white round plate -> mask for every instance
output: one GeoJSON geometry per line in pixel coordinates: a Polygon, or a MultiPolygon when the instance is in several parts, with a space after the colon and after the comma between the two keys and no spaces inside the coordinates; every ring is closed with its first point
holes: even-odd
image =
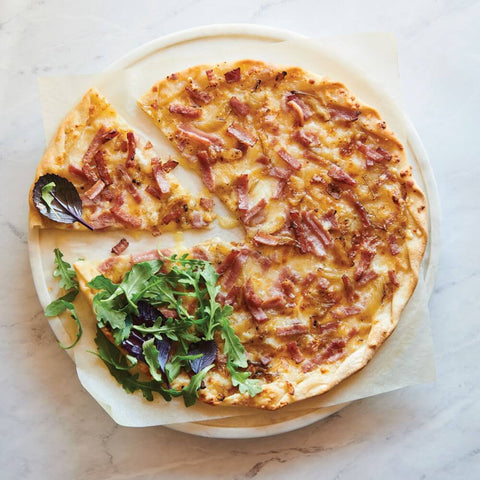
{"type": "MultiPolygon", "coordinates": [[[[108,71],[122,70],[147,65],[156,59],[163,58],[189,48],[208,48],[215,52],[215,47],[223,50],[230,45],[259,46],[289,40],[307,40],[303,35],[266,26],[237,24],[213,25],[195,28],[162,37],[133,50],[110,66],[108,71]]],[[[348,404],[342,404],[333,406],[286,413],[279,411],[266,415],[255,415],[244,417],[232,417],[217,420],[165,425],[169,428],[183,432],[206,437],[223,438],[251,438],[268,436],[288,432],[309,425],[335,413],[348,404]]],[[[419,137],[410,121],[405,119],[407,154],[416,174],[416,180],[427,196],[429,216],[429,238],[422,271],[428,296],[432,293],[439,258],[440,242],[440,212],[438,192],[431,167],[427,155],[419,137]]],[[[49,303],[50,299],[45,278],[51,274],[43,271],[41,259],[42,250],[37,229],[29,231],[29,250],[33,276],[38,295],[43,308],[49,303]]],[[[59,338],[62,328],[60,323],[49,322],[59,338]]],[[[360,75],[352,66],[341,65],[344,70],[351,71],[352,75],[360,75]]],[[[388,97],[383,96],[386,102],[393,103],[388,97]]],[[[378,90],[378,85],[370,85],[372,89],[378,90]]],[[[398,107],[393,106],[399,114],[398,107]]],[[[295,58],[289,63],[294,64],[295,58]]]]}

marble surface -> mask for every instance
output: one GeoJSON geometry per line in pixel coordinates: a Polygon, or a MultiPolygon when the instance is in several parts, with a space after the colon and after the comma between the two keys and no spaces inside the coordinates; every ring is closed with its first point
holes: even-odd
{"type": "Polygon", "coordinates": [[[83,479],[224,478],[296,478],[480,479],[480,334],[478,329],[480,258],[478,254],[480,155],[477,121],[480,102],[478,79],[480,72],[480,2],[464,0],[424,0],[415,2],[347,1],[340,4],[313,0],[157,1],[123,2],[85,0],[81,2],[3,0],[0,6],[1,195],[0,210],[0,295],[1,315],[0,477],[30,479],[83,479]],[[366,31],[393,31],[398,37],[404,107],[419,132],[429,154],[439,186],[443,211],[443,253],[437,283],[430,305],[438,374],[436,383],[417,386],[356,402],[328,419],[298,431],[266,439],[248,440],[206,440],[162,428],[132,429],[117,426],[79,385],[72,362],[57,346],[36,298],[28,264],[26,215],[28,186],[44,145],[36,76],[93,73],[105,69],[111,62],[138,45],[162,35],[198,25],[230,22],[256,23],[290,29],[309,36],[323,36],[366,31]]]}

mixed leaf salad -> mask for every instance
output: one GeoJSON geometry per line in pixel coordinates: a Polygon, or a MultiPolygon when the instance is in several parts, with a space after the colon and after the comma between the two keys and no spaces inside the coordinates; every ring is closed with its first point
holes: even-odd
{"type": "MultiPolygon", "coordinates": [[[[262,389],[259,381],[250,378],[245,350],[229,321],[233,311],[232,306],[219,304],[216,300],[220,288],[217,284],[218,276],[213,265],[208,261],[173,255],[163,260],[148,261],[135,264],[118,285],[101,274],[87,284],[97,292],[93,300],[93,309],[97,319],[96,354],[103,360],[110,372],[127,392],[141,391],[146,400],[153,401],[153,391],[161,394],[167,402],[173,397],[183,396],[186,407],[193,405],[198,397],[198,391],[206,375],[214,366],[218,349],[215,332],[223,341],[223,353],[226,357],[226,367],[231,376],[233,386],[238,387],[240,392],[255,396],[262,389]],[[187,374],[190,381],[180,390],[170,386],[180,374],[187,374]],[[144,362],[148,367],[150,378],[143,378],[136,367],[139,362],[144,362]]],[[[56,268],[54,275],[60,277],[60,286],[66,290],[65,294],[47,307],[46,316],[55,316],[68,309],[78,326],[77,340],[71,345],[63,348],[73,348],[83,333],[73,302],[79,290],[74,271],[70,265],[62,259],[62,253],[56,248],[55,253],[56,268]]]]}

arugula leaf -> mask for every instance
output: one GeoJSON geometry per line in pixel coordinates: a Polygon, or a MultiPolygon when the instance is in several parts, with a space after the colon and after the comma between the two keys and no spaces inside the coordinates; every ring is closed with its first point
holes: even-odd
{"type": "Polygon", "coordinates": [[[57,248],[54,249],[55,259],[55,263],[57,266],[53,274],[54,277],[59,277],[60,279],[59,284],[60,288],[64,288],[66,290],[75,289],[78,291],[79,287],[75,272],[71,265],[63,260],[63,253],[57,248]]]}
{"type": "Polygon", "coordinates": [[[55,187],[56,186],[54,182],[50,182],[42,187],[41,190],[41,197],[49,209],[52,209],[52,202],[54,198],[51,192],[55,187]]]}
{"type": "Polygon", "coordinates": [[[248,393],[252,398],[262,391],[262,387],[260,381],[248,378],[252,374],[249,372],[242,372],[238,371],[234,365],[229,361],[227,361],[227,369],[229,370],[231,377],[233,386],[238,386],[241,394],[248,393]]]}
{"type": "Polygon", "coordinates": [[[122,308],[119,297],[111,298],[107,291],[101,291],[96,294],[93,300],[93,310],[96,315],[99,326],[103,327],[108,323],[114,329],[124,329],[126,325],[125,321],[128,314],[120,308],[122,308]]]}
{"type": "Polygon", "coordinates": [[[118,285],[113,283],[109,278],[99,275],[86,284],[86,285],[95,290],[103,290],[107,291],[110,295],[114,294],[118,290],[118,285]]]}
{"type": "Polygon", "coordinates": [[[79,291],[72,290],[64,295],[53,301],[46,307],[45,312],[45,316],[50,317],[57,316],[64,312],[67,309],[66,304],[72,302],[77,296],[79,291]]]}
{"type": "Polygon", "coordinates": [[[209,370],[215,366],[210,364],[198,373],[191,377],[190,382],[182,391],[185,405],[187,408],[195,404],[198,397],[198,390],[200,387],[202,382],[209,370]]]}
{"type": "Polygon", "coordinates": [[[104,362],[109,364],[119,370],[129,370],[138,363],[136,358],[129,356],[131,364],[129,366],[127,357],[122,354],[120,350],[115,347],[107,338],[100,328],[97,328],[97,333],[95,338],[95,342],[97,346],[98,352],[90,352],[103,360],[104,362]]]}
{"type": "Polygon", "coordinates": [[[143,343],[143,352],[147,365],[148,363],[150,373],[156,381],[162,381],[162,376],[159,372],[160,366],[158,358],[160,353],[155,345],[155,338],[151,338],[143,343]]]}
{"type": "Polygon", "coordinates": [[[227,318],[225,317],[221,319],[221,335],[225,342],[224,347],[224,353],[227,354],[229,361],[236,367],[246,368],[248,366],[247,359],[245,354],[245,350],[240,340],[236,335],[227,318]]]}
{"type": "Polygon", "coordinates": [[[160,269],[163,263],[158,260],[154,261],[149,261],[135,264],[130,271],[126,274],[119,287],[124,293],[128,302],[136,313],[138,313],[138,309],[135,303],[142,297],[139,294],[143,293],[145,284],[154,274],[154,273],[160,269]]]}
{"type": "Polygon", "coordinates": [[[73,348],[79,341],[83,333],[83,329],[75,309],[73,303],[66,301],[62,299],[59,299],[53,302],[56,305],[49,310],[48,308],[53,304],[49,305],[45,313],[46,316],[56,316],[62,313],[66,310],[70,310],[70,315],[77,325],[78,330],[75,341],[71,345],[67,346],[63,345],[62,343],[58,342],[60,347],[66,350],[73,348]],[[54,312],[59,312],[57,313],[51,313],[54,312]]]}

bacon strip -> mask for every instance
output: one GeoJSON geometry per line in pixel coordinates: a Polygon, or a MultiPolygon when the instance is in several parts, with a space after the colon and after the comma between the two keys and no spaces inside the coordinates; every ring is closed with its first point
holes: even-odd
{"type": "Polygon", "coordinates": [[[165,171],[160,159],[154,157],[151,161],[152,168],[152,172],[160,194],[165,194],[169,192],[171,186],[165,175],[165,171]]]}
{"type": "Polygon", "coordinates": [[[352,282],[348,276],[344,274],[343,276],[342,274],[342,281],[344,285],[344,288],[347,299],[349,303],[354,303],[358,298],[358,294],[354,291],[354,287],[352,282]]]}
{"type": "Polygon", "coordinates": [[[215,192],[215,175],[213,171],[212,167],[210,163],[210,159],[207,151],[201,151],[197,153],[197,158],[199,162],[200,168],[200,175],[203,182],[207,188],[211,193],[215,192]]]}
{"type": "Polygon", "coordinates": [[[363,286],[367,284],[369,282],[377,278],[378,274],[373,270],[369,270],[365,272],[357,282],[358,286],[363,286]]]}
{"type": "Polygon", "coordinates": [[[241,116],[245,116],[249,114],[249,106],[245,103],[240,100],[236,97],[232,96],[229,101],[230,106],[237,115],[241,116]]]}
{"type": "Polygon", "coordinates": [[[394,270],[389,270],[388,273],[390,283],[396,287],[399,287],[400,285],[397,278],[396,273],[394,270]]]}
{"type": "Polygon", "coordinates": [[[270,167],[267,171],[267,173],[271,176],[282,180],[286,180],[290,178],[292,174],[292,170],[288,168],[272,167],[270,167]]]}
{"type": "Polygon", "coordinates": [[[165,318],[178,318],[178,313],[176,310],[165,308],[160,308],[159,310],[165,318]]]}
{"type": "Polygon", "coordinates": [[[267,309],[272,309],[276,310],[284,308],[286,304],[286,300],[284,296],[280,294],[277,294],[267,299],[262,302],[262,308],[267,309]]]}
{"type": "Polygon", "coordinates": [[[113,181],[108,168],[107,163],[104,156],[104,151],[100,150],[94,155],[94,160],[100,177],[106,186],[111,185],[113,181]]]}
{"type": "Polygon", "coordinates": [[[367,270],[370,265],[372,260],[375,255],[375,251],[367,250],[362,250],[360,253],[360,260],[355,270],[354,275],[355,280],[358,282],[367,270]]]}
{"type": "Polygon", "coordinates": [[[197,108],[185,105],[177,104],[170,104],[169,107],[169,112],[172,113],[181,115],[191,119],[199,118],[202,114],[202,110],[199,108],[197,108]]]}
{"type": "Polygon", "coordinates": [[[289,166],[295,170],[300,170],[300,169],[302,165],[299,160],[293,157],[289,154],[283,149],[281,149],[277,151],[277,153],[281,159],[285,161],[289,166]]]}
{"type": "Polygon", "coordinates": [[[299,126],[303,126],[305,121],[305,120],[309,119],[312,115],[311,111],[305,103],[295,94],[287,95],[286,101],[286,105],[292,109],[296,113],[299,126]]]}
{"type": "Polygon", "coordinates": [[[302,369],[303,372],[306,373],[310,371],[317,366],[322,364],[326,362],[326,361],[331,362],[337,360],[343,356],[343,351],[346,344],[344,340],[340,339],[336,339],[331,341],[329,345],[319,354],[314,357],[303,364],[302,369]]]}
{"type": "Polygon", "coordinates": [[[134,166],[135,162],[136,140],[133,132],[127,132],[127,144],[128,142],[127,156],[126,167],[129,168],[134,166]]]}
{"type": "Polygon", "coordinates": [[[178,222],[179,222],[184,212],[184,210],[182,206],[178,204],[171,209],[171,210],[168,214],[164,216],[162,220],[162,224],[167,224],[173,221],[178,222]]]}
{"type": "Polygon", "coordinates": [[[193,88],[189,86],[186,86],[185,89],[192,100],[197,103],[207,104],[211,102],[213,98],[214,97],[207,92],[203,91],[202,91],[197,88],[193,88]]]}
{"type": "Polygon", "coordinates": [[[275,246],[280,244],[280,240],[279,237],[259,231],[258,231],[253,238],[254,241],[258,244],[266,245],[271,246],[275,246]]]}
{"type": "Polygon", "coordinates": [[[238,209],[242,216],[247,212],[249,208],[248,185],[248,174],[241,174],[237,179],[235,186],[238,198],[238,209]]]}
{"type": "Polygon", "coordinates": [[[247,130],[238,124],[239,123],[234,122],[227,128],[226,132],[235,138],[241,143],[250,147],[254,146],[258,140],[256,137],[247,130]]]}
{"type": "Polygon", "coordinates": [[[343,121],[352,122],[357,120],[361,112],[358,110],[347,107],[336,105],[329,105],[327,108],[331,119],[336,120],[343,121]]]}
{"type": "Polygon", "coordinates": [[[105,143],[113,138],[118,135],[118,131],[114,130],[107,131],[103,124],[95,135],[87,150],[83,156],[82,161],[83,164],[90,164],[101,145],[105,143]]]}
{"type": "Polygon", "coordinates": [[[132,260],[134,264],[138,263],[155,260],[158,260],[162,258],[162,256],[158,250],[152,250],[150,251],[145,252],[138,254],[136,254],[132,255],[132,260]]]}
{"type": "Polygon", "coordinates": [[[323,244],[326,248],[332,244],[332,239],[330,235],[321,222],[320,222],[312,211],[307,212],[303,211],[302,213],[302,217],[308,228],[323,244]]]}
{"type": "Polygon", "coordinates": [[[366,145],[358,141],[356,145],[358,150],[366,157],[366,166],[373,166],[374,163],[383,163],[392,159],[392,155],[384,149],[380,147],[375,148],[374,146],[370,145],[366,145]]]}
{"type": "Polygon", "coordinates": [[[192,215],[192,227],[196,229],[205,228],[208,224],[209,223],[205,222],[200,212],[194,212],[192,215]]]}
{"type": "Polygon", "coordinates": [[[276,335],[281,336],[301,335],[302,334],[308,333],[309,330],[307,326],[303,324],[297,323],[293,323],[293,324],[287,327],[277,327],[275,331],[276,335]]]}
{"type": "Polygon", "coordinates": [[[102,180],[98,180],[92,187],[85,192],[85,196],[91,200],[93,200],[102,192],[105,187],[105,185],[103,181],[102,180]]]}
{"type": "Polygon", "coordinates": [[[208,70],[206,70],[205,73],[206,75],[210,86],[217,86],[218,84],[217,78],[212,68],[208,70]]]}
{"type": "Polygon", "coordinates": [[[222,284],[225,291],[229,292],[234,285],[240,274],[242,270],[244,263],[248,256],[248,251],[240,251],[235,257],[232,261],[230,265],[225,271],[222,278],[222,284]]]}
{"type": "Polygon", "coordinates": [[[305,147],[315,146],[319,144],[318,136],[313,133],[309,132],[307,132],[302,129],[297,129],[292,136],[294,140],[295,140],[299,143],[305,147]]]}
{"type": "Polygon", "coordinates": [[[99,272],[103,274],[110,270],[112,266],[117,262],[116,257],[110,257],[103,261],[98,267],[99,272]]]}
{"type": "Polygon", "coordinates": [[[392,234],[388,236],[388,241],[391,254],[394,255],[394,256],[399,254],[401,250],[397,242],[396,236],[393,234],[392,234]]]}
{"type": "Polygon", "coordinates": [[[189,139],[195,142],[204,145],[209,146],[224,147],[224,142],[219,136],[205,132],[189,124],[182,124],[178,126],[179,131],[189,139]]]}
{"type": "Polygon", "coordinates": [[[336,165],[332,164],[327,173],[328,176],[334,180],[345,183],[346,184],[352,186],[356,186],[357,182],[349,175],[342,169],[336,165]]]}
{"type": "Polygon", "coordinates": [[[216,272],[220,275],[221,275],[227,271],[232,265],[237,256],[240,254],[240,250],[232,250],[223,260],[218,266],[217,265],[216,272]]]}
{"type": "Polygon", "coordinates": [[[129,244],[129,242],[124,238],[122,238],[113,248],[112,246],[111,253],[112,253],[116,255],[120,255],[122,253],[128,248],[129,244]]]}
{"type": "Polygon", "coordinates": [[[239,66],[235,69],[225,73],[224,76],[227,83],[232,83],[240,81],[241,77],[241,71],[239,66]]]}
{"type": "Polygon", "coordinates": [[[352,305],[354,306],[340,306],[332,310],[331,311],[332,316],[336,319],[341,319],[361,313],[364,309],[364,306],[356,305],[352,305]]]}
{"type": "Polygon", "coordinates": [[[236,303],[238,295],[242,287],[238,286],[233,286],[230,290],[226,295],[218,293],[217,297],[217,301],[223,305],[229,305],[234,306],[236,303]]]}
{"type": "Polygon", "coordinates": [[[262,303],[261,299],[254,291],[251,282],[250,277],[246,283],[244,287],[244,295],[245,301],[247,308],[256,322],[261,323],[268,321],[268,317],[267,316],[261,307],[262,303]]]}
{"type": "Polygon", "coordinates": [[[304,361],[304,357],[301,353],[296,342],[294,341],[286,344],[287,351],[292,359],[296,364],[302,363],[304,361]]]}
{"type": "Polygon", "coordinates": [[[245,225],[250,226],[257,224],[263,221],[266,216],[262,215],[267,202],[263,197],[257,204],[252,207],[242,216],[242,220],[245,225]]]}
{"type": "Polygon", "coordinates": [[[213,199],[205,197],[201,197],[199,201],[200,205],[205,209],[208,210],[212,210],[214,205],[214,203],[213,199]]]}
{"type": "Polygon", "coordinates": [[[158,199],[162,199],[162,194],[157,188],[152,185],[148,185],[145,189],[147,193],[148,193],[152,196],[158,199]]]}
{"type": "Polygon", "coordinates": [[[88,178],[85,174],[83,170],[84,169],[81,169],[72,164],[69,164],[68,169],[69,173],[75,175],[84,180],[88,180],[88,178]]]}
{"type": "Polygon", "coordinates": [[[301,252],[304,253],[311,253],[319,257],[323,257],[325,255],[325,251],[323,243],[316,236],[312,236],[311,231],[305,226],[300,214],[298,211],[290,211],[290,216],[296,239],[301,252]]]}
{"type": "Polygon", "coordinates": [[[111,210],[112,215],[123,224],[128,227],[135,229],[139,229],[142,225],[142,220],[137,217],[135,217],[124,211],[118,206],[114,206],[111,210]]]}
{"type": "Polygon", "coordinates": [[[349,190],[344,193],[345,194],[349,200],[350,200],[360,217],[360,219],[364,227],[368,228],[371,227],[371,223],[369,218],[368,213],[364,206],[357,198],[354,193],[349,190]]]}
{"type": "Polygon", "coordinates": [[[142,197],[140,193],[134,185],[133,180],[123,166],[118,166],[117,171],[119,175],[123,180],[126,188],[129,193],[131,194],[137,204],[142,202],[142,197]]]}
{"type": "Polygon", "coordinates": [[[104,211],[94,218],[90,217],[89,222],[89,223],[94,229],[95,230],[101,230],[109,227],[115,224],[115,220],[111,213],[110,212],[106,212],[104,211]]]}

